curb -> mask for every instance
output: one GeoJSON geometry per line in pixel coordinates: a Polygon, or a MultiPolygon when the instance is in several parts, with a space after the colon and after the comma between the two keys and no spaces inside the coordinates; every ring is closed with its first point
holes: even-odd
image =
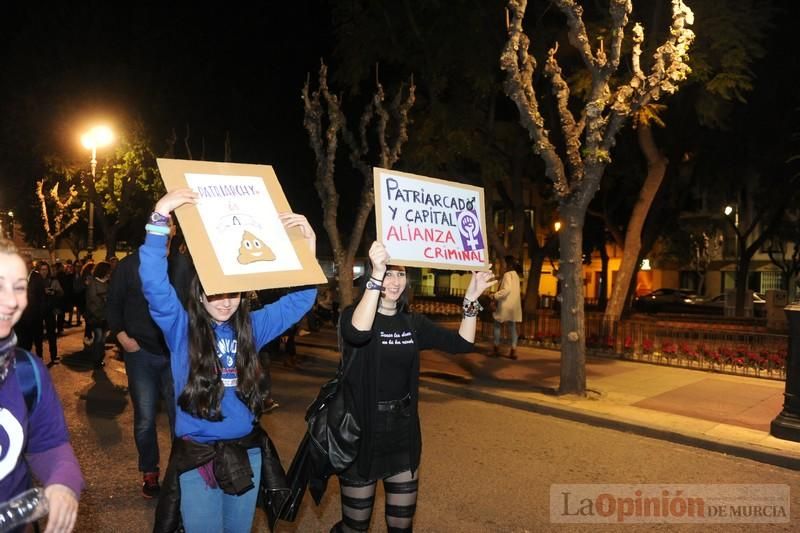
{"type": "MultiPolygon", "coordinates": [[[[684,433],[647,426],[583,411],[569,407],[555,405],[534,399],[520,400],[472,388],[443,383],[440,379],[453,379],[440,375],[438,380],[420,375],[420,385],[435,391],[460,397],[504,406],[590,425],[670,442],[752,460],[758,462],[793,470],[800,471],[800,457],[785,455],[767,448],[755,445],[747,445],[719,438],[712,438],[698,434],[684,433]]],[[[333,369],[336,365],[327,358],[313,354],[308,354],[305,356],[323,364],[329,364],[333,369]]],[[[296,344],[317,348],[332,349],[328,346],[299,342],[296,344]]],[[[452,376],[459,380],[461,376],[452,376]]]]}

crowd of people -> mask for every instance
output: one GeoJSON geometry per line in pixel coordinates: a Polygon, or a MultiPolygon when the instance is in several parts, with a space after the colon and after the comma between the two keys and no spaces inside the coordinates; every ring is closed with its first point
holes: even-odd
{"type": "MultiPolygon", "coordinates": [[[[197,203],[197,194],[188,188],[167,193],[156,204],[145,230],[145,244],[121,261],[34,262],[5,241],[0,243],[0,426],[9,436],[15,431],[5,411],[12,413],[26,436],[16,453],[0,460],[0,486],[0,501],[7,501],[32,484],[31,473],[45,488],[51,506],[46,532],[73,530],[83,482],[47,367],[59,363],[58,338],[66,328],[83,326],[86,359],[97,368],[103,367],[107,341],[116,343],[125,365],[134,416],[133,439],[137,450],[143,497],[158,498],[154,531],[250,531],[259,490],[269,490],[270,469],[276,467],[269,438],[257,421],[278,404],[272,399],[268,357],[283,342],[290,357],[295,354],[293,343],[299,321],[307,316],[310,329],[325,321],[338,323],[342,341],[342,357],[353,369],[343,383],[362,428],[356,461],[339,473],[342,518],[330,531],[368,531],[376,487],[381,480],[386,493],[385,518],[389,532],[412,532],[421,454],[421,436],[418,412],[419,350],[434,348],[453,353],[473,351],[477,318],[483,309],[477,299],[495,282],[492,272],[475,272],[465,294],[462,323],[457,331],[443,328],[409,309],[405,268],[391,265],[391,259],[380,241],[371,244],[370,267],[356,303],[340,311],[330,291],[307,287],[254,293],[206,294],[183,241],[176,235],[172,212],[181,205],[197,203]],[[172,443],[164,476],[156,431],[156,415],[161,402],[166,406],[172,443]],[[25,410],[26,388],[15,375],[24,376],[27,359],[40,377],[41,402],[25,410]],[[44,340],[48,343],[49,364],[45,365],[44,340]]],[[[316,254],[315,233],[304,216],[288,212],[279,216],[286,229],[298,228],[312,253],[316,254]]],[[[505,278],[498,300],[508,299],[514,280],[505,278]]]]}

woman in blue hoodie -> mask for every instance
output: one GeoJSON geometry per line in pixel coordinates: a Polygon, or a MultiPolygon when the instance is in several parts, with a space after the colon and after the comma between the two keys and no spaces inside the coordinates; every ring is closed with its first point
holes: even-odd
{"type": "MultiPolygon", "coordinates": [[[[189,188],[173,190],[158,201],[148,224],[145,243],[140,249],[140,277],[151,315],[163,332],[170,351],[175,394],[177,399],[175,439],[167,473],[178,471],[180,515],[186,532],[203,531],[250,531],[260,479],[264,432],[257,426],[270,390],[268,379],[259,363],[258,350],[303,317],[310,309],[316,299],[316,288],[310,288],[290,293],[274,303],[252,313],[248,311],[247,299],[238,294],[206,295],[196,276],[192,279],[185,309],[170,283],[167,270],[167,245],[170,213],[180,205],[197,203],[198,195],[189,188]],[[253,474],[241,481],[241,471],[253,474]]],[[[285,228],[299,227],[311,250],[315,254],[315,234],[304,216],[285,212],[279,216],[285,228]]],[[[166,505],[177,506],[174,491],[169,489],[166,476],[156,516],[156,530],[172,530],[172,526],[159,526],[166,505]]]]}

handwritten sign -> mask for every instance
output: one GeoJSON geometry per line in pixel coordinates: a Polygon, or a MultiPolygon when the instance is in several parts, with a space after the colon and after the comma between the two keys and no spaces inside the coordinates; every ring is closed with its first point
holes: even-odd
{"type": "Polygon", "coordinates": [[[485,232],[484,195],[483,188],[390,170],[374,168],[374,177],[377,235],[386,247],[391,259],[390,264],[458,270],[489,270],[489,265],[485,232]]]}
{"type": "Polygon", "coordinates": [[[278,213],[291,210],[271,166],[158,159],[158,165],[167,189],[172,190],[179,187],[189,187],[199,194],[199,202],[193,206],[183,206],[176,211],[203,288],[207,295],[310,284],[324,283],[326,278],[299,232],[292,234],[287,233],[279,219],[278,213]]]}

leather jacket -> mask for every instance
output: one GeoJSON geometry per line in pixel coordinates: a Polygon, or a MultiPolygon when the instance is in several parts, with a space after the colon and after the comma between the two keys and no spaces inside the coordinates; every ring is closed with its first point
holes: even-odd
{"type": "Polygon", "coordinates": [[[242,494],[253,487],[252,477],[253,473],[248,458],[247,450],[258,446],[261,450],[262,461],[259,499],[268,514],[272,513],[277,516],[289,491],[285,473],[273,443],[260,426],[255,426],[251,433],[238,439],[221,441],[210,443],[200,443],[181,438],[174,439],[156,510],[154,533],[171,533],[183,530],[180,512],[180,486],[178,480],[179,475],[212,461],[214,474],[220,489],[229,494],[242,494]]]}

